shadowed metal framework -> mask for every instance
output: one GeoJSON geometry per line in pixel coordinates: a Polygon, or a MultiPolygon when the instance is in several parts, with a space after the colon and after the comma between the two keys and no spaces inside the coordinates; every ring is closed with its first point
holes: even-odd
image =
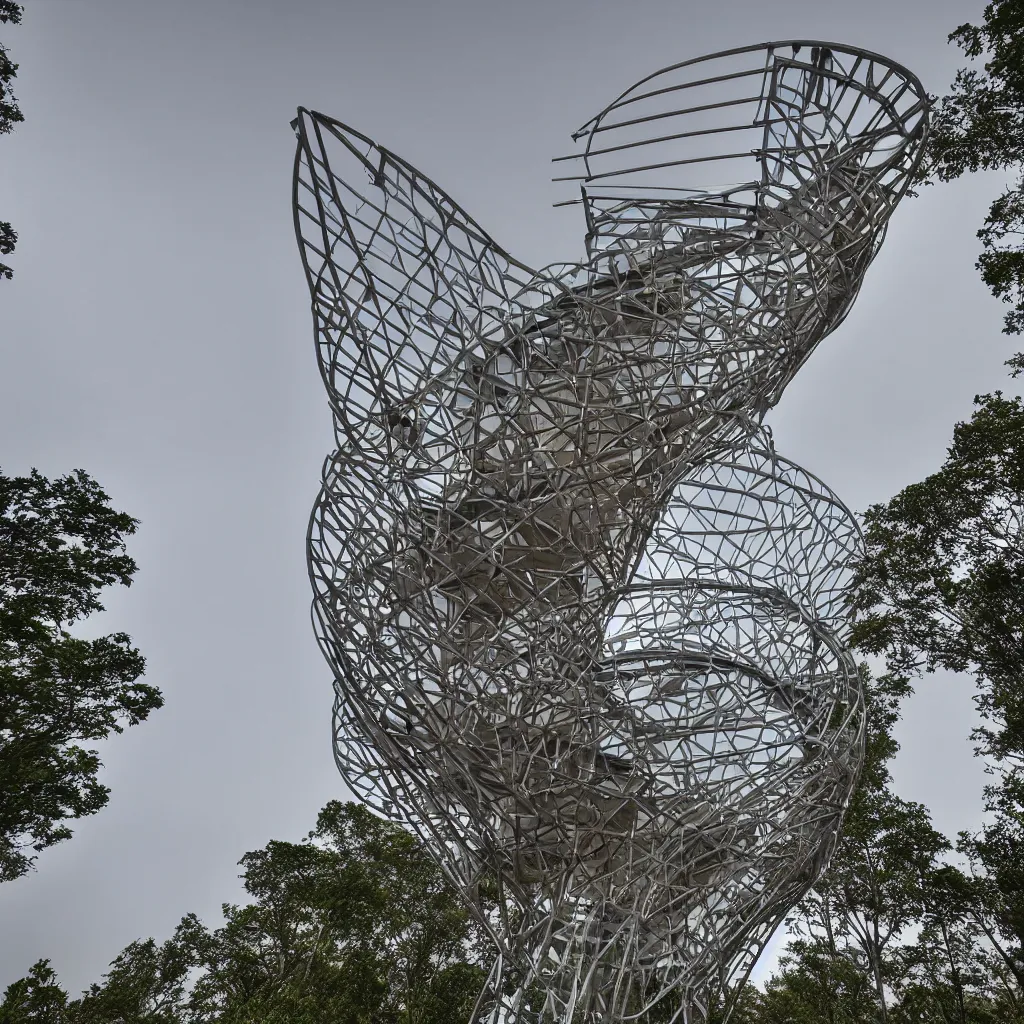
{"type": "Polygon", "coordinates": [[[422,834],[493,937],[499,953],[476,1014],[495,1021],[524,1019],[543,1009],[557,1020],[704,1020],[708,1004],[745,976],[774,929],[827,863],[862,757],[865,706],[847,648],[845,590],[860,538],[852,515],[821,481],[777,455],[761,420],[817,344],[843,320],[919,161],[927,126],[927,96],[910,72],[875,54],[831,44],[786,41],[738,49],[668,67],[631,88],[573,136],[581,150],[555,162],[585,215],[586,259],[536,272],[514,259],[427,177],[362,134],[322,114],[300,109],[294,197],[297,235],[311,290],[321,371],[335,418],[337,449],[327,462],[308,537],[316,630],[336,678],[336,756],[345,780],[365,803],[422,834]]]}

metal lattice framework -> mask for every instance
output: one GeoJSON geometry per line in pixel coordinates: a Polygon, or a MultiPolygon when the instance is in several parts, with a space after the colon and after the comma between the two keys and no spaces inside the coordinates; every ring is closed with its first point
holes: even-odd
{"type": "Polygon", "coordinates": [[[368,805],[420,832],[492,934],[500,954],[477,1012],[507,1021],[542,1008],[559,1020],[702,1019],[712,992],[744,977],[772,931],[827,864],[863,753],[863,695],[845,642],[847,570],[860,541],[854,518],[820,481],[777,455],[761,420],[811,351],[844,318],[919,160],[927,123],[927,97],[911,73],[878,55],[830,44],[789,41],[739,49],[669,67],[634,86],[575,134],[582,152],[560,160],[585,212],[587,259],[537,272],[514,259],[428,178],[363,135],[324,115],[300,109],[295,184],[296,228],[313,298],[321,370],[335,417],[337,441],[312,518],[309,549],[317,632],[336,676],[336,758],[346,781],[368,805]],[[709,175],[737,184],[700,188],[709,175]]]}

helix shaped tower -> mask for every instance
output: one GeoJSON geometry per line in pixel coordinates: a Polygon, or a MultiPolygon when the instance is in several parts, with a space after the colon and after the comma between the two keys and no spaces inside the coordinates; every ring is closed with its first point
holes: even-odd
{"type": "Polygon", "coordinates": [[[828,863],[862,758],[865,704],[846,640],[845,590],[860,541],[855,518],[820,480],[777,455],[762,419],[817,344],[843,321],[922,155],[928,99],[911,73],[874,53],[823,43],[784,41],[694,59],[656,73],[626,92],[574,135],[582,150],[556,162],[580,188],[587,258],[536,272],[512,257],[427,177],[359,132],[321,114],[300,109],[294,193],[296,229],[313,300],[321,372],[335,418],[337,440],[310,523],[309,558],[318,638],[336,677],[336,761],[355,795],[421,834],[494,940],[498,955],[477,1014],[498,1022],[546,1012],[558,1020],[703,1020],[712,1001],[745,977],[767,939],[828,863]],[[711,170],[728,185],[701,186],[711,170]]]}

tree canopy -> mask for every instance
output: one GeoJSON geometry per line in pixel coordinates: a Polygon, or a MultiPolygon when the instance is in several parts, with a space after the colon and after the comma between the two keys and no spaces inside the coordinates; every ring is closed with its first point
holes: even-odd
{"type": "Polygon", "coordinates": [[[96,482],[82,471],[51,481],[34,471],[25,477],[0,476],[0,881],[13,879],[29,870],[38,852],[72,835],[67,821],[98,811],[108,801],[108,790],[97,778],[100,762],[97,752],[82,746],[140,722],[163,703],[158,688],[139,681],[146,663],[127,635],[119,632],[89,640],[70,631],[78,622],[103,609],[99,596],[102,588],[115,584],[129,586],[137,566],[125,550],[125,539],[136,531],[136,520],[109,507],[109,499],[96,482]]]}
{"type": "MultiPolygon", "coordinates": [[[[858,572],[855,603],[859,616],[854,639],[863,651],[884,656],[890,671],[907,678],[940,669],[970,675],[983,723],[974,733],[978,752],[993,775],[985,793],[986,823],[977,835],[962,835],[957,844],[960,868],[938,860],[922,872],[921,934],[915,946],[900,953],[900,982],[916,1010],[906,1019],[926,1021],[927,991],[937,1020],[1017,1020],[1024,981],[1024,588],[1024,403],[998,391],[976,397],[973,416],[955,426],[945,461],[934,473],[866,511],[867,554],[858,572]],[[983,996],[1000,1010],[991,1017],[978,1001],[983,996]],[[938,956],[922,952],[928,942],[943,952],[938,956]]],[[[981,25],[963,24],[949,36],[970,59],[937,107],[926,170],[936,181],[947,181],[977,170],[1008,171],[1009,186],[994,200],[979,234],[983,248],[977,267],[993,294],[1011,305],[1003,329],[1010,334],[1024,330],[1024,0],[994,0],[985,7],[981,25]]],[[[1024,369],[1024,354],[1009,359],[1015,375],[1024,369]]]]}
{"type": "Polygon", "coordinates": [[[257,1021],[272,1024],[452,1024],[468,1021],[488,969],[490,952],[479,929],[422,845],[403,829],[377,819],[359,805],[330,802],[319,815],[315,829],[300,843],[276,841],[241,858],[242,877],[250,903],[223,906],[223,924],[210,929],[194,915],[185,915],[172,936],[160,944],[152,939],[134,941],[115,957],[103,979],[74,1000],[60,986],[48,961],[36,963],[27,976],[9,987],[0,1008],[0,1024],[107,1024],[118,1019],[126,1024],[237,1024],[257,1021]]]}
{"type": "MultiPolygon", "coordinates": [[[[24,120],[22,112],[16,98],[13,93],[11,84],[16,76],[18,65],[10,59],[9,50],[0,43],[0,134],[10,133],[16,124],[24,120]]],[[[23,13],[23,6],[8,0],[0,0],[0,24],[19,24],[23,13]]],[[[10,222],[0,221],[0,255],[9,255],[14,249],[17,239],[17,235],[10,222]]],[[[0,279],[10,279],[13,273],[10,267],[0,262],[0,279]]]]}
{"type": "Polygon", "coordinates": [[[1016,334],[1024,332],[1024,242],[1020,241],[1024,224],[1024,2],[1020,0],[994,0],[985,7],[981,25],[962,24],[950,36],[971,62],[957,73],[951,92],[936,105],[925,173],[937,181],[949,181],[979,170],[1009,171],[1011,181],[993,203],[978,235],[983,247],[977,266],[993,294],[1013,307],[1006,314],[1004,331],[1016,334]]]}

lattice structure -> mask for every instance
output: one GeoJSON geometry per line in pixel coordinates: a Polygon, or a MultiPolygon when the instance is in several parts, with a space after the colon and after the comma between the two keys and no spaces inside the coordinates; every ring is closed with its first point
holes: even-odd
{"type": "Polygon", "coordinates": [[[846,573],[860,541],[853,517],[821,482],[777,455],[760,421],[812,350],[845,316],[919,159],[927,123],[927,97],[912,74],[879,56],[830,44],[785,42],[738,49],[662,70],[628,91],[576,134],[582,152],[558,162],[578,184],[587,227],[585,261],[535,272],[513,258],[423,174],[361,134],[322,114],[299,110],[295,221],[313,298],[321,369],[338,433],[312,520],[309,552],[318,635],[336,676],[336,759],[351,789],[380,813],[403,820],[423,835],[490,931],[500,952],[478,1014],[513,1021],[543,1008],[559,1020],[702,1020],[711,996],[746,974],[769,935],[826,864],[861,761],[863,694],[844,642],[846,573]],[[709,174],[736,184],[700,189],[709,174]]]}

